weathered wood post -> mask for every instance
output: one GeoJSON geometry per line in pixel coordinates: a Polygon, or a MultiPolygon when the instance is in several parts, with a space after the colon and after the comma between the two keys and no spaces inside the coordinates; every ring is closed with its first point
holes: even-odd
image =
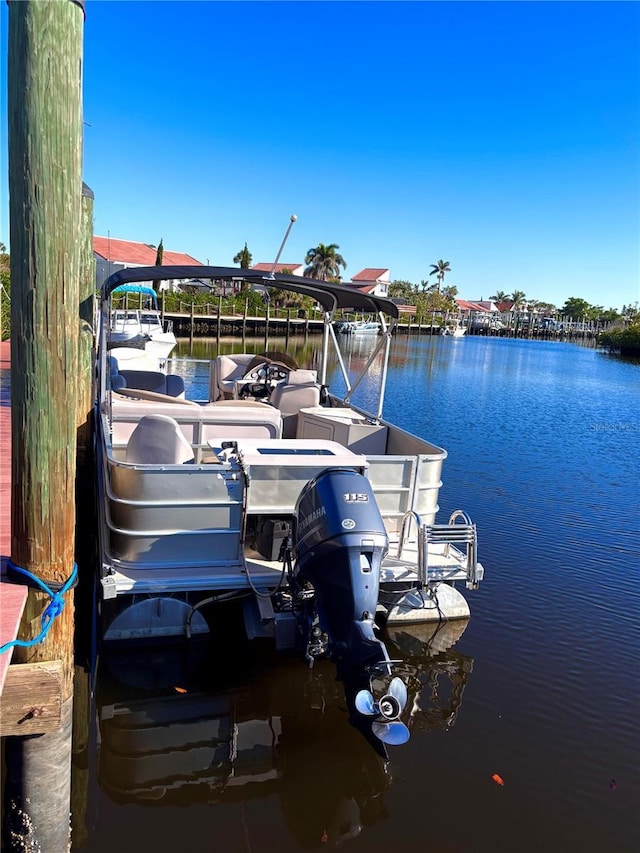
{"type": "Polygon", "coordinates": [[[93,251],[93,219],[94,195],[91,189],[83,182],[82,186],[81,229],[81,250],[79,284],[79,328],[78,351],[77,390],[78,460],[82,463],[90,440],[91,415],[93,402],[95,361],[94,350],[94,323],[96,282],[95,261],[93,251]]]}
{"type": "Polygon", "coordinates": [[[80,636],[84,647],[89,648],[90,632],[92,627],[93,589],[92,569],[95,558],[95,526],[90,524],[91,512],[93,508],[92,411],[95,398],[95,351],[94,344],[96,268],[93,250],[93,219],[94,197],[92,190],[83,182],[82,188],[80,277],[79,275],[78,360],[76,384],[77,405],[76,420],[77,429],[76,442],[76,560],[80,568],[81,580],[76,597],[78,606],[75,623],[76,647],[80,636]],[[86,567],[89,571],[82,575],[82,567],[86,567]]]}
{"type": "MultiPolygon", "coordinates": [[[[41,579],[54,592],[74,574],[74,552],[79,286],[82,239],[82,121],[81,80],[84,9],[75,0],[10,0],[8,36],[8,125],[11,263],[12,380],[12,564],[41,579]]],[[[4,838],[7,850],[67,851],[70,843],[69,821],[74,610],[72,590],[64,594],[65,607],[51,622],[43,642],[15,650],[14,658],[27,674],[42,669],[58,672],[61,721],[57,731],[45,734],[11,736],[6,739],[7,778],[5,787],[4,838]]],[[[51,598],[37,587],[30,589],[19,638],[29,642],[41,633],[41,614],[51,598]]],[[[33,716],[38,717],[35,694],[33,716]]]]}

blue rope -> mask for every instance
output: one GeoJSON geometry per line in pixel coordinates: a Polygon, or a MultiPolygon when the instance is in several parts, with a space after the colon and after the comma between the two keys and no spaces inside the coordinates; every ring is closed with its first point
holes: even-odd
{"type": "Polygon", "coordinates": [[[51,600],[44,610],[41,617],[41,630],[37,637],[27,641],[17,639],[0,646],[0,655],[12,647],[30,647],[43,641],[47,634],[55,618],[63,611],[65,602],[63,596],[74,584],[77,578],[77,566],[74,562],[72,574],[59,590],[55,593],[39,578],[27,570],[15,565],[10,559],[7,563],[10,569],[24,575],[29,581],[34,583],[50,596],[51,600]]]}

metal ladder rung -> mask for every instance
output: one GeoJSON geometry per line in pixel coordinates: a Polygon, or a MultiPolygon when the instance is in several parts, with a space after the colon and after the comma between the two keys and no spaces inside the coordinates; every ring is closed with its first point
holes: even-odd
{"type": "Polygon", "coordinates": [[[469,527],[461,525],[427,525],[426,528],[430,539],[451,539],[462,540],[475,538],[476,534],[476,528],[474,524],[469,527]]]}
{"type": "Polygon", "coordinates": [[[477,588],[478,582],[482,576],[477,560],[477,533],[476,526],[462,510],[456,510],[451,516],[448,524],[423,525],[417,512],[409,510],[403,516],[399,539],[397,558],[401,558],[403,546],[406,541],[406,534],[411,522],[415,521],[418,531],[418,577],[422,583],[427,583],[429,575],[429,544],[445,544],[444,556],[448,558],[450,545],[466,544],[466,562],[467,588],[477,588]],[[462,518],[465,523],[460,524],[454,523],[457,518],[462,518]]]}
{"type": "Polygon", "coordinates": [[[477,588],[478,582],[477,543],[477,532],[476,527],[461,510],[452,514],[448,524],[424,525],[423,530],[425,545],[425,561],[427,568],[429,559],[428,550],[428,544],[444,544],[445,548],[444,552],[445,556],[449,556],[449,545],[466,545],[466,560],[467,588],[477,588]],[[453,521],[459,517],[464,518],[465,523],[457,524],[453,521]]]}

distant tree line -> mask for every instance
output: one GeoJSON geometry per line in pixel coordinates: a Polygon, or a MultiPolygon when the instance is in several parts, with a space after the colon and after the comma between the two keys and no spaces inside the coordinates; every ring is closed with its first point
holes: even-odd
{"type": "MultiPolygon", "coordinates": [[[[580,297],[570,297],[560,308],[553,304],[527,297],[523,291],[516,290],[511,293],[499,290],[488,298],[496,304],[510,303],[509,310],[516,314],[533,312],[549,316],[562,316],[581,321],[595,321],[600,323],[623,322],[631,322],[640,317],[640,310],[638,304],[623,305],[620,311],[612,308],[606,309],[602,306],[592,305],[580,297]]],[[[444,276],[451,270],[449,263],[439,259],[438,264],[433,264],[429,275],[436,275],[437,281],[436,285],[430,285],[424,280],[417,284],[402,280],[392,281],[388,292],[391,297],[402,299],[418,308],[416,314],[435,312],[454,311],[459,309],[455,300],[458,295],[457,287],[443,287],[444,276]]]]}
{"type": "MultiPolygon", "coordinates": [[[[579,297],[569,297],[561,308],[550,303],[526,297],[525,291],[515,290],[511,293],[499,290],[488,298],[497,304],[511,302],[509,310],[515,314],[535,312],[543,315],[568,317],[581,321],[594,321],[602,323],[629,322],[640,316],[639,304],[624,306],[619,310],[591,304],[579,297]]],[[[456,299],[458,295],[458,287],[444,284],[446,275],[452,271],[450,262],[440,259],[432,265],[426,280],[421,280],[419,284],[403,280],[394,280],[389,287],[389,296],[416,307],[416,318],[419,322],[436,313],[454,312],[458,310],[456,299]],[[428,280],[435,275],[435,283],[428,280]]],[[[304,276],[340,283],[342,271],[348,266],[342,255],[338,253],[339,245],[319,243],[316,247],[310,248],[305,257],[304,276]]],[[[245,242],[244,248],[234,256],[233,262],[244,268],[250,268],[253,258],[245,242]]],[[[278,295],[283,303],[292,303],[292,296],[283,291],[278,295]]]]}

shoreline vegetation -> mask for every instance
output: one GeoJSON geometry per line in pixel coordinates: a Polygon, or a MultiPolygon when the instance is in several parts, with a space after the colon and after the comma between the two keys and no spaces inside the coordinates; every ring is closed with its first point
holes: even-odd
{"type": "Polygon", "coordinates": [[[640,322],[637,322],[627,327],[617,326],[600,333],[598,341],[599,345],[608,348],[610,352],[617,353],[625,357],[640,357],[640,322]]]}

